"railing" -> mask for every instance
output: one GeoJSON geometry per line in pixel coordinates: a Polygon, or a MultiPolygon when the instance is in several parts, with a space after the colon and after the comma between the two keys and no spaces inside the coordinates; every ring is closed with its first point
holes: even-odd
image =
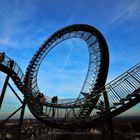
{"type": "Polygon", "coordinates": [[[12,70],[17,76],[21,81],[22,84],[24,80],[24,75],[21,69],[18,64],[10,58],[8,56],[4,55],[4,60],[0,63],[2,64],[8,68],[10,69],[10,63],[13,61],[14,62],[13,65],[12,70]]]}
{"type": "MultiPolygon", "coordinates": [[[[44,106],[48,112],[49,109],[51,113],[51,115],[49,115],[51,118],[52,112],[53,107],[57,113],[56,112],[55,118],[69,118],[69,117],[77,115],[80,109],[81,105],[85,103],[86,100],[90,100],[96,98],[98,95],[99,97],[99,102],[97,104],[101,104],[99,103],[101,100],[104,104],[103,106],[105,107],[104,93],[105,94],[108,96],[109,107],[110,109],[114,108],[115,109],[119,107],[120,106],[122,106],[126,103],[124,102],[129,102],[132,98],[133,96],[134,98],[136,97],[132,95],[138,95],[140,91],[140,63],[139,63],[133,67],[123,74],[109,83],[105,86],[96,91],[93,96],[88,96],[91,98],[84,98],[74,101],[76,99],[67,99],[59,100],[58,104],[54,105],[53,105],[49,102],[45,103],[44,106]],[[63,109],[60,108],[62,107],[63,109]]],[[[10,69],[10,64],[12,60],[13,62],[13,65],[12,70],[20,80],[21,83],[23,83],[24,79],[24,75],[18,64],[14,62],[13,60],[6,56],[5,56],[3,61],[1,62],[0,63],[6,67],[10,69]]],[[[35,104],[34,99],[31,100],[34,102],[32,105],[35,104]]],[[[47,97],[49,101],[52,100],[48,97],[47,97]]],[[[93,108],[93,109],[94,110],[96,107],[93,108]]],[[[97,116],[97,111],[96,114],[97,116]]]]}
{"type": "MultiPolygon", "coordinates": [[[[37,73],[39,69],[39,66],[46,55],[53,47],[62,41],[63,41],[70,38],[75,38],[75,37],[83,39],[86,42],[89,49],[89,61],[90,59],[88,71],[80,93],[79,93],[79,97],[83,96],[81,93],[83,92],[87,92],[91,93],[90,91],[94,90],[93,89],[94,84],[95,84],[98,77],[99,73],[100,66],[102,61],[101,60],[102,55],[99,53],[103,51],[100,50],[100,43],[97,39],[96,36],[88,31],[81,31],[81,28],[80,31],[73,31],[73,28],[70,28],[71,32],[68,32],[62,36],[61,35],[60,33],[54,35],[56,36],[53,39],[51,38],[40,47],[30,62],[30,66],[29,64],[28,69],[31,73],[30,75],[32,75],[30,79],[31,81],[31,88],[34,93],[39,91],[39,89],[36,80],[37,80],[36,78],[38,73],[37,73]],[[59,37],[60,36],[62,37],[59,37]]],[[[47,102],[51,103],[51,100],[47,99],[47,102]]],[[[62,102],[65,103],[69,103],[67,102],[62,102]]],[[[61,101],[62,101],[61,99],[60,103],[61,105],[61,101]]]]}
{"type": "MultiPolygon", "coordinates": [[[[121,75],[120,76],[109,83],[104,87],[100,88],[95,94],[94,92],[94,95],[90,97],[89,95],[90,98],[94,98],[98,96],[102,96],[100,97],[102,101],[104,100],[102,95],[104,91],[105,88],[107,90],[104,92],[107,92],[109,96],[110,94],[109,100],[112,101],[116,102],[120,100],[121,98],[125,97],[134,90],[130,90],[127,88],[123,90],[126,90],[123,95],[118,95],[120,94],[118,90],[122,91],[123,93],[122,87],[131,86],[130,83],[128,85],[128,80],[132,80],[133,83],[135,78],[136,80],[137,78],[139,81],[140,77],[139,79],[138,78],[140,75],[138,74],[140,67],[140,63],[139,63],[133,67],[129,70],[121,75]],[[133,77],[133,79],[129,79],[131,78],[133,77]],[[127,91],[128,93],[125,92],[127,91]]],[[[65,106],[76,104],[81,104],[85,101],[87,100],[84,98],[82,98],[76,101],[68,102],[71,100],[65,100],[66,103],[58,104],[61,105],[65,106]]],[[[50,102],[51,98],[48,97],[46,98],[49,98],[48,103],[52,103],[50,102]]],[[[137,82],[137,84],[139,84],[138,81],[134,81],[137,82]]],[[[135,88],[136,89],[138,86],[135,87],[135,88]]]]}
{"type": "Polygon", "coordinates": [[[103,94],[107,93],[109,104],[110,107],[112,107],[116,104],[121,102],[123,98],[124,99],[128,98],[130,94],[131,94],[136,90],[140,88],[140,63],[138,64],[120,76],[116,79],[114,80],[110,83],[106,85],[104,89],[106,90],[101,91],[100,95],[102,96],[99,98],[103,100],[104,98],[103,99],[103,94]]]}
{"type": "MultiPolygon", "coordinates": [[[[66,104],[62,104],[50,105],[48,106],[48,110],[50,110],[53,108],[55,109],[56,113],[55,118],[59,118],[63,117],[64,118],[72,116],[74,117],[75,113],[77,115],[79,112],[81,105],[84,104],[84,101],[92,99],[97,97],[98,96],[99,96],[99,100],[96,106],[94,106],[93,110],[94,112],[94,116],[98,117],[98,111],[100,110],[95,110],[102,100],[103,104],[105,110],[105,107],[104,94],[107,94],[109,103],[109,109],[111,109],[115,107],[115,109],[121,105],[121,107],[124,103],[129,101],[129,97],[131,97],[134,93],[136,94],[140,94],[137,92],[134,92],[139,90],[140,93],[140,63],[139,63],[133,67],[111,82],[109,83],[104,87],[103,87],[97,91],[96,90],[97,94],[95,92],[95,95],[90,97],[89,99],[81,99],[75,102],[71,102],[66,104]],[[61,110],[61,106],[66,107],[62,109],[61,110]],[[70,107],[70,108],[67,107],[71,106],[70,107]],[[122,102],[123,101],[125,102],[122,102]]],[[[91,113],[91,114],[93,118],[93,113],[91,113]]],[[[50,115],[49,115],[50,117],[52,116],[50,115]]],[[[51,112],[52,114],[52,111],[51,112]]]]}

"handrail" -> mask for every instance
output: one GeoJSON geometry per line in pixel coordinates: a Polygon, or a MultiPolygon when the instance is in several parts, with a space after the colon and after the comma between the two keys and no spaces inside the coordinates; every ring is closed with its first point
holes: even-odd
{"type": "Polygon", "coordinates": [[[21,69],[17,63],[9,57],[5,55],[4,54],[4,59],[1,63],[8,68],[10,68],[10,62],[13,61],[14,63],[12,69],[13,72],[17,74],[17,76],[20,80],[20,81],[23,85],[24,75],[21,69]]]}
{"type": "MultiPolygon", "coordinates": [[[[119,81],[122,77],[123,79],[126,74],[127,76],[129,71],[130,72],[134,70],[139,67],[140,67],[140,62],[138,63],[134,66],[122,74],[118,77],[116,78],[112,81],[107,84],[96,91],[94,93],[96,94],[92,95],[92,98],[94,98],[98,96],[101,96],[95,93],[99,93],[104,89],[108,88],[108,86],[109,86],[116,83],[117,81],[118,83],[118,79],[119,81]]],[[[75,101],[71,102],[70,102],[62,104],[58,104],[58,106],[62,106],[63,105],[64,107],[64,104],[67,106],[72,104],[76,104],[74,103],[79,102],[77,103],[82,102],[86,100],[86,98],[82,98],[75,101]]],[[[90,95],[89,97],[91,97],[90,95]]]]}
{"type": "MultiPolygon", "coordinates": [[[[114,84],[112,85],[116,84],[117,81],[121,79],[125,77],[123,76],[129,75],[127,74],[132,72],[139,67],[140,67],[140,62],[138,63],[134,66],[122,74],[118,77],[116,78],[112,81],[107,84],[103,87],[102,86],[99,90],[95,91],[95,95],[92,95],[92,98],[94,98],[100,95],[96,95],[96,93],[98,93],[104,89],[110,87],[110,85],[114,84]]],[[[22,84],[24,77],[23,79],[24,75],[21,69],[18,64],[14,61],[13,71],[17,74],[17,77],[19,77],[21,81],[22,84]]],[[[78,100],[66,103],[61,103],[57,105],[59,106],[70,106],[79,104],[85,101],[86,99],[84,98],[80,98],[82,99],[78,99],[78,100]]],[[[0,63],[2,63],[6,66],[9,67],[9,62],[13,60],[12,59],[5,55],[4,61],[2,62],[0,63]]],[[[51,106],[51,103],[47,102],[43,105],[47,105],[50,104],[51,106]]]]}

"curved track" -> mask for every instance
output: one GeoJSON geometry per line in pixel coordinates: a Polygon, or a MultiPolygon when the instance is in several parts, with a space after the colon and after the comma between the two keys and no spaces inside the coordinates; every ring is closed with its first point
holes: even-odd
{"type": "Polygon", "coordinates": [[[28,66],[25,76],[17,64],[9,58],[5,57],[4,61],[0,63],[0,70],[10,75],[12,79],[19,89],[25,96],[26,101],[30,110],[35,117],[48,125],[59,128],[66,129],[74,129],[91,127],[96,124],[106,119],[111,118],[121,113],[130,108],[136,104],[140,101],[140,64],[138,64],[116,79],[112,82],[105,86],[108,70],[109,64],[109,57],[108,48],[105,40],[100,32],[96,29],[88,25],[78,24],[66,27],[60,30],[55,33],[47,40],[44,43],[38,50],[33,57],[28,66]],[[43,104],[44,109],[42,113],[41,111],[42,105],[36,102],[35,95],[40,91],[37,82],[37,77],[39,68],[46,55],[50,52],[49,51],[59,43],[65,40],[71,38],[79,38],[85,41],[87,45],[89,52],[89,64],[88,71],[86,76],[85,81],[78,97],[75,101],[70,102],[68,101],[62,104],[51,104],[50,100],[43,104]],[[11,67],[10,65],[12,61],[13,65],[11,67]],[[108,100],[105,100],[105,97],[108,98],[108,100]]]}
{"type": "MultiPolygon", "coordinates": [[[[74,108],[73,110],[80,100],[80,105],[86,104],[89,103],[90,98],[88,98],[88,101],[86,100],[87,96],[84,97],[85,94],[89,96],[94,96],[94,92],[104,85],[106,81],[108,71],[109,63],[109,54],[107,45],[105,40],[101,33],[98,30],[91,26],[82,24],[77,24],[79,25],[72,25],[64,28],[60,30],[55,33],[48,39],[44,42],[44,43],[38,50],[33,57],[29,64],[26,72],[25,81],[25,89],[27,89],[25,92],[26,95],[30,96],[29,101],[30,103],[31,98],[35,96],[38,92],[40,92],[38,87],[37,80],[37,76],[39,68],[43,60],[50,50],[58,44],[63,41],[72,38],[79,38],[85,41],[86,42],[89,53],[89,65],[87,75],[79,96],[77,100],[72,104],[70,104],[69,108],[74,108]]],[[[80,118],[84,116],[85,110],[86,109],[87,110],[86,115],[89,115],[96,104],[98,100],[99,97],[97,97],[92,104],[90,108],[90,109],[83,108],[76,112],[76,114],[80,118]]],[[[39,113],[32,111],[36,117],[40,114],[40,116],[44,115],[39,113]]],[[[35,109],[36,110],[41,110],[39,109],[41,107],[36,104],[35,109]]],[[[51,120],[51,124],[57,125],[55,120],[51,120]]],[[[63,109],[68,107],[63,105],[63,109]]],[[[49,123],[49,119],[46,119],[47,123],[49,123]]],[[[62,118],[60,117],[56,117],[60,119],[62,118]]],[[[71,110],[70,109],[67,111],[69,112],[71,110]]],[[[57,107],[59,106],[58,104],[57,107]]]]}

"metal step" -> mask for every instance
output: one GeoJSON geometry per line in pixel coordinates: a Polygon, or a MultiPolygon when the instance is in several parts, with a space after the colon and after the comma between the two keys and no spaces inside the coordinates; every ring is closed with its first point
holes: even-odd
{"type": "Polygon", "coordinates": [[[111,109],[116,109],[116,106],[112,106],[112,107],[109,108],[111,109]]]}
{"type": "Polygon", "coordinates": [[[126,101],[132,101],[132,98],[128,97],[130,98],[122,98],[120,101],[120,103],[124,103],[126,101]]]}
{"type": "Polygon", "coordinates": [[[138,96],[140,92],[140,88],[138,89],[137,89],[131,94],[127,95],[127,98],[138,96]]]}
{"type": "Polygon", "coordinates": [[[124,105],[124,103],[118,102],[119,103],[112,103],[115,105],[113,106],[124,105]]]}

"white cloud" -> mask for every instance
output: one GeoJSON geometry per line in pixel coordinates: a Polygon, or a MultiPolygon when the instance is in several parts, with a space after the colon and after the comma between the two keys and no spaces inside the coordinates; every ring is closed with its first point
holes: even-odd
{"type": "Polygon", "coordinates": [[[13,47],[17,46],[17,43],[12,40],[10,39],[12,38],[6,37],[4,38],[0,38],[0,45],[3,46],[3,45],[6,46],[15,46],[13,47]]]}
{"type": "Polygon", "coordinates": [[[1,17],[0,28],[1,33],[0,38],[0,46],[3,46],[9,48],[31,48],[35,46],[35,44],[41,45],[40,42],[42,42],[42,38],[38,38],[37,34],[40,32],[40,26],[43,28],[42,24],[37,25],[31,20],[37,12],[38,10],[37,5],[29,1],[20,2],[16,0],[14,1],[12,1],[12,5],[10,1],[5,1],[1,4],[0,9],[1,14],[0,15],[2,18],[1,17]]]}
{"type": "Polygon", "coordinates": [[[122,1],[121,4],[120,3],[117,7],[116,14],[114,14],[114,16],[111,21],[111,24],[114,24],[119,23],[125,20],[132,20],[140,16],[140,7],[139,0],[137,0],[133,1],[129,2],[131,3],[125,2],[122,1]]]}
{"type": "Polygon", "coordinates": [[[59,72],[63,71],[63,70],[65,67],[69,62],[70,58],[73,48],[73,46],[70,46],[71,48],[68,55],[67,56],[64,63],[63,64],[63,65],[59,71],[59,72]]]}

